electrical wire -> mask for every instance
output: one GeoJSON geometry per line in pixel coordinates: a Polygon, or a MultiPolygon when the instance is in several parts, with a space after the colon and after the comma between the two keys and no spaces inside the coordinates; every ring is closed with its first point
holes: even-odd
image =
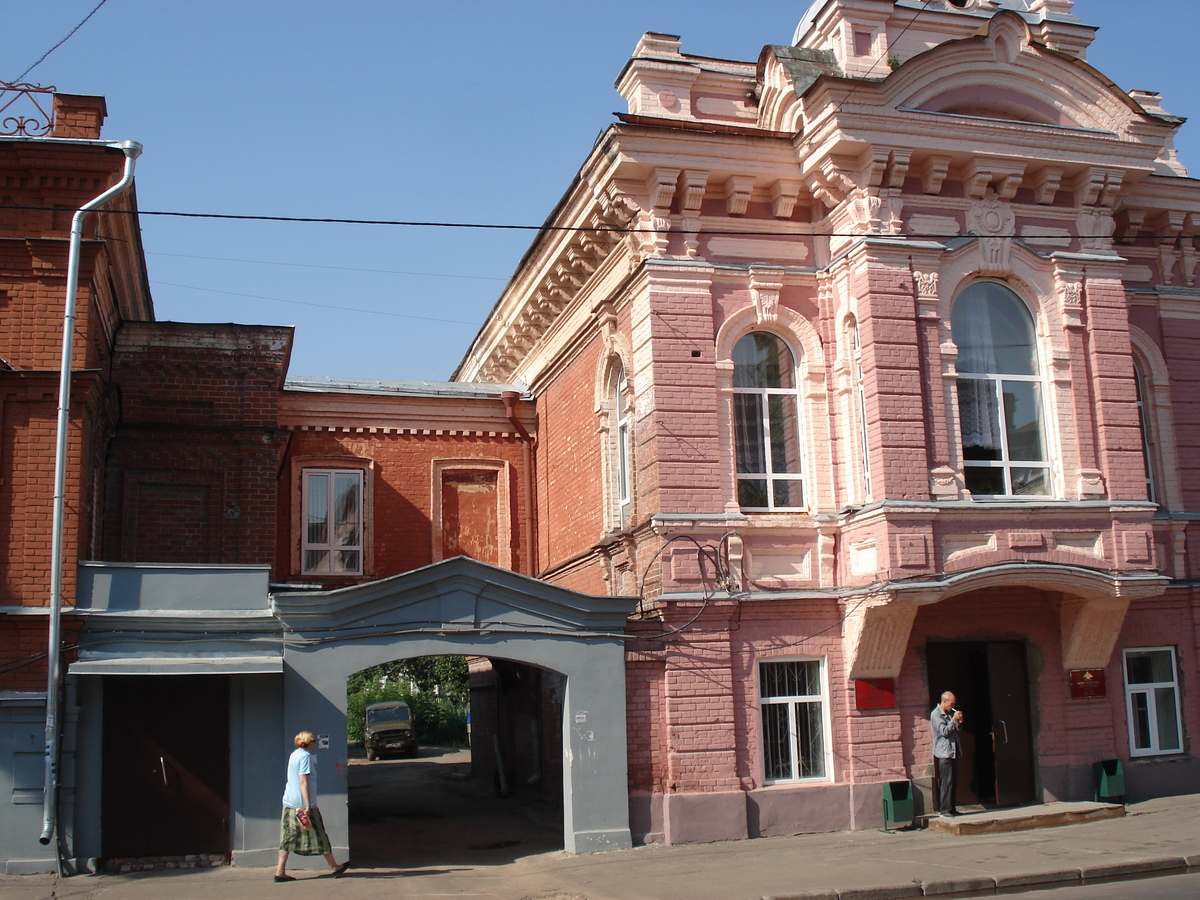
{"type": "MultiPolygon", "coordinates": [[[[876,58],[863,76],[856,76],[856,82],[849,92],[838,102],[830,115],[836,115],[841,112],[842,108],[866,81],[879,63],[892,54],[886,53],[876,58]]],[[[915,11],[911,19],[896,36],[895,41],[889,41],[889,48],[894,42],[899,40],[915,23],[920,15],[928,9],[931,0],[922,0],[922,7],[915,11]]]]}
{"type": "MultiPolygon", "coordinates": [[[[93,210],[97,214],[197,218],[226,220],[383,226],[562,232],[571,233],[664,234],[714,236],[796,238],[811,237],[851,237],[902,240],[934,240],[943,242],[977,235],[970,233],[954,235],[920,232],[897,235],[866,233],[859,231],[831,231],[807,229],[802,231],[706,229],[693,230],[680,228],[657,229],[653,228],[609,226],[527,225],[496,223],[444,222],[413,220],[382,220],[370,219],[183,212],[110,209],[93,210]]],[[[0,204],[0,209],[65,212],[65,207],[0,204]]],[[[1138,232],[1138,239],[1176,238],[1179,234],[1138,232]]],[[[1019,234],[997,234],[986,237],[1019,240],[1029,239],[1019,234]]]]}
{"type": "Polygon", "coordinates": [[[731,598],[737,596],[728,561],[728,542],[733,533],[725,532],[716,548],[706,547],[691,535],[674,535],[661,544],[644,568],[639,586],[637,612],[644,617],[645,584],[650,570],[668,546],[678,540],[689,540],[696,546],[702,587],[701,608],[685,623],[675,628],[652,635],[623,635],[624,639],[630,641],[657,641],[681,633],[695,623],[703,615],[716,591],[709,589],[705,562],[713,566],[717,587],[727,592],[731,598]]]}
{"type": "Polygon", "coordinates": [[[48,50],[35,62],[31,65],[11,82],[15,84],[18,83],[35,68],[39,65],[52,53],[61,46],[75,34],[108,0],[101,0],[98,4],[64,37],[55,44],[48,50]]]}
{"type": "MultiPolygon", "coordinates": [[[[41,660],[48,656],[48,651],[43,651],[28,657],[25,657],[7,665],[0,669],[0,675],[6,674],[32,664],[41,660]]],[[[78,649],[79,644],[71,644],[62,646],[63,652],[69,652],[78,649]]]]}

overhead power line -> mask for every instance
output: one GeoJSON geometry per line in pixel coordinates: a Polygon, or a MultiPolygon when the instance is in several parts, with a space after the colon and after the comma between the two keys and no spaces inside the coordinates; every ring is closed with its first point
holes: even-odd
{"type": "MultiPolygon", "coordinates": [[[[920,239],[943,241],[979,235],[973,234],[918,233],[894,234],[811,230],[784,231],[776,230],[715,229],[653,228],[610,226],[533,225],[468,222],[449,222],[289,216],[106,209],[93,211],[100,214],[201,218],[222,220],[416,227],[459,229],[631,234],[661,234],[790,238],[799,237],[856,237],[920,239]]],[[[1033,241],[1046,239],[1046,235],[1028,236],[1017,234],[990,234],[985,237],[1033,241]]],[[[64,211],[63,207],[0,205],[0,209],[64,211]]],[[[1135,237],[1152,239],[1178,237],[1179,234],[1139,232],[1135,237]]]]}
{"type": "MultiPolygon", "coordinates": [[[[119,216],[176,216],[184,218],[221,218],[225,220],[259,222],[296,222],[312,224],[360,224],[364,226],[401,226],[409,228],[463,228],[503,230],[507,232],[572,232],[580,234],[693,234],[703,236],[727,236],[731,238],[896,238],[943,241],[979,236],[1029,241],[1044,240],[1047,235],[997,234],[976,235],[972,232],[953,234],[922,232],[909,232],[905,234],[886,234],[855,232],[827,232],[811,229],[794,232],[775,230],[764,232],[742,229],[701,228],[696,230],[688,228],[634,228],[615,226],[554,226],[550,224],[531,226],[493,222],[428,222],[398,218],[333,218],[313,216],[256,216],[231,212],[176,212],[165,210],[142,210],[98,209],[93,212],[119,216]]],[[[71,211],[61,206],[27,206],[0,204],[0,209],[45,210],[58,212],[71,211]]],[[[1178,238],[1178,234],[1138,232],[1138,238],[1178,238]]]]}
{"type": "Polygon", "coordinates": [[[101,0],[65,37],[64,37],[55,44],[18,76],[10,82],[14,84],[18,83],[35,68],[43,62],[47,57],[68,40],[108,1],[106,0],[101,0]]]}

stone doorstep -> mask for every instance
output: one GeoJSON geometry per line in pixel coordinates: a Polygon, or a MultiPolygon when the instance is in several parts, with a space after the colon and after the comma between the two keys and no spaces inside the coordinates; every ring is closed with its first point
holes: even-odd
{"type": "Polygon", "coordinates": [[[1127,814],[1124,805],[1118,804],[1083,802],[1051,802],[1044,805],[963,813],[956,817],[930,816],[927,821],[927,827],[957,835],[1000,833],[1070,825],[1121,817],[1127,814]]]}

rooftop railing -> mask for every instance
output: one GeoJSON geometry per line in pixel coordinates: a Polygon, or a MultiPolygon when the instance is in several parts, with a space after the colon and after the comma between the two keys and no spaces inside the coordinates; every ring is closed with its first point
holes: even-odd
{"type": "Polygon", "coordinates": [[[56,88],[52,86],[45,87],[33,84],[0,82],[0,137],[48,137],[55,128],[54,99],[56,88]]]}

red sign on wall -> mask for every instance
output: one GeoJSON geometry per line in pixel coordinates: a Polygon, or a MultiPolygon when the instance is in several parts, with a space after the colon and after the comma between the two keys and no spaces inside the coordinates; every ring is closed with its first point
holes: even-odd
{"type": "Polygon", "coordinates": [[[1074,699],[1106,696],[1105,673],[1103,669],[1079,669],[1070,671],[1071,695],[1074,699]]]}
{"type": "Polygon", "coordinates": [[[876,678],[872,679],[855,679],[855,703],[857,709],[895,708],[896,704],[894,679],[888,678],[876,678]]]}

